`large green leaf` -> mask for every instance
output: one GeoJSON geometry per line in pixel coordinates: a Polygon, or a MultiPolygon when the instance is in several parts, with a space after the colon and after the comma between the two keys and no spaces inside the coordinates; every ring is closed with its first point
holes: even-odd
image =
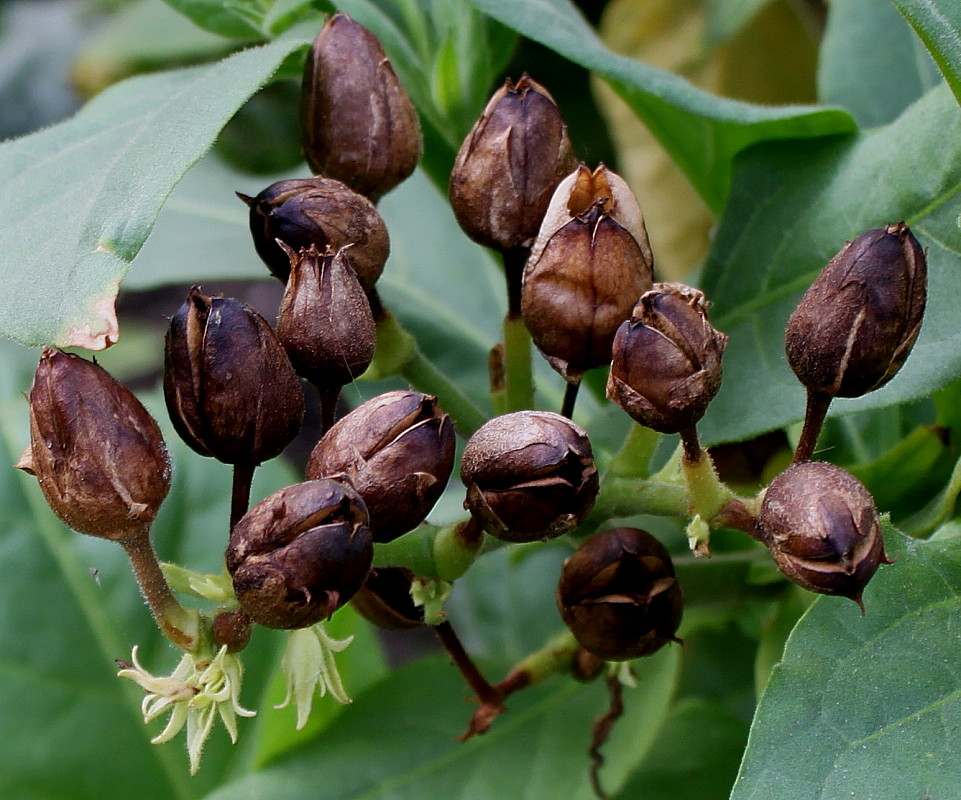
{"type": "MultiPolygon", "coordinates": [[[[207,796],[205,800],[250,800],[267,797],[279,800],[409,799],[434,798],[478,800],[524,797],[530,800],[594,800],[588,776],[590,731],[593,720],[606,709],[606,694],[602,685],[583,686],[563,677],[515,695],[488,733],[463,744],[453,739],[463,731],[473,707],[464,701],[469,693],[453,667],[439,658],[412,664],[368,690],[311,745],[262,772],[229,783],[207,796]]],[[[651,744],[669,702],[679,649],[668,648],[638,664],[639,688],[625,691],[626,711],[604,749],[606,762],[601,774],[607,789],[617,788],[651,744]]]]}
{"type": "Polygon", "coordinates": [[[961,101],[961,6],[954,0],[892,0],[918,33],[949,83],[956,97],[961,101]]]}
{"type": "Polygon", "coordinates": [[[756,148],[740,161],[727,211],[722,219],[702,284],[715,305],[712,322],[732,337],[724,360],[725,380],[705,419],[703,430],[707,441],[736,440],[784,425],[803,416],[804,392],[786,364],[781,332],[802,291],[844,243],[871,227],[906,219],[927,251],[929,268],[929,302],[920,338],[901,373],[887,386],[862,398],[835,402],[835,414],[885,406],[927,396],[961,373],[961,344],[955,319],[961,290],[957,279],[961,234],[956,224],[961,208],[961,112],[944,84],[915,103],[890,125],[860,134],[827,141],[773,143],[756,148]]]}
{"type": "Polygon", "coordinates": [[[823,598],[816,601],[791,634],[781,664],[775,668],[759,707],[732,800],[760,799],[797,800],[844,797],[859,800],[900,797],[955,797],[961,777],[961,759],[956,742],[961,731],[961,702],[957,666],[961,661],[961,641],[956,634],[961,622],[961,543],[958,538],[926,542],[908,539],[888,526],[885,531],[888,550],[897,563],[882,568],[865,592],[866,615],[862,617],[855,605],[842,598],[823,598]]]}
{"type": "Polygon", "coordinates": [[[262,28],[265,15],[272,2],[265,3],[261,0],[165,0],[169,5],[188,17],[199,27],[222,36],[245,40],[258,40],[263,37],[262,28]]]}
{"type": "Polygon", "coordinates": [[[834,0],[831,5],[827,25],[821,46],[818,68],[818,95],[821,102],[840,105],[852,112],[861,127],[871,127],[891,122],[911,103],[943,80],[921,41],[892,4],[868,0],[834,0]]]}
{"type": "Polygon", "coordinates": [[[197,162],[238,107],[271,76],[286,56],[305,44],[306,36],[293,34],[268,45],[243,51],[216,64],[135,78],[116,85],[93,100],[72,119],[32,135],[0,145],[0,180],[5,188],[0,201],[0,246],[8,265],[0,285],[0,334],[28,344],[75,344],[100,350],[118,335],[112,306],[118,285],[151,229],[161,205],[189,167],[197,162]]]}
{"type": "Polygon", "coordinates": [[[807,106],[761,106],[717,97],[697,89],[680,77],[613,53],[603,43],[569,0],[545,0],[518,4],[512,0],[470,0],[476,7],[526,36],[549,47],[574,62],[603,76],[634,110],[675,160],[712,210],[719,211],[727,195],[731,177],[731,162],[738,152],[757,142],[772,139],[815,137],[854,130],[853,119],[844,111],[807,106]]]}

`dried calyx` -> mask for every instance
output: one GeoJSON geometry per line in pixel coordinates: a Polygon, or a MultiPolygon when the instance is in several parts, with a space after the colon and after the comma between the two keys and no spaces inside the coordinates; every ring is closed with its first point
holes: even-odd
{"type": "Polygon", "coordinates": [[[885,554],[879,521],[872,496],[854,476],[837,466],[820,462],[807,462],[794,465],[777,477],[766,490],[757,523],[756,534],[767,546],[781,571],[795,583],[813,592],[849,597],[860,605],[863,591],[881,563],[890,563],[885,554]]]}
{"type": "Polygon", "coordinates": [[[342,483],[330,479],[295,484],[272,494],[252,508],[234,527],[226,553],[226,563],[238,601],[254,622],[267,627],[285,629],[306,627],[327,618],[359,590],[371,565],[373,548],[366,509],[358,494],[342,483]]]}
{"type": "Polygon", "coordinates": [[[675,634],[682,617],[682,598],[671,559],[665,547],[650,534],[635,528],[616,528],[596,534],[564,562],[557,592],[558,607],[565,622],[578,641],[587,651],[604,660],[626,660],[652,654],[670,641],[677,641],[675,634]]]}
{"type": "Polygon", "coordinates": [[[437,404],[436,398],[416,392],[400,390],[386,393],[362,404],[340,420],[324,435],[311,454],[306,471],[308,479],[346,475],[367,506],[374,540],[378,542],[390,541],[411,530],[423,521],[446,487],[453,467],[455,436],[450,418],[437,404]]]}
{"type": "Polygon", "coordinates": [[[920,331],[926,300],[927,269],[924,251],[904,222],[865,232],[849,243],[830,261],[804,295],[789,321],[786,332],[786,348],[789,364],[807,389],[832,397],[858,397],[884,385],[897,373],[910,353],[920,331]]]}
{"type": "Polygon", "coordinates": [[[638,298],[653,285],[653,260],[641,210],[631,190],[621,178],[602,165],[593,172],[583,165],[561,182],[554,194],[529,257],[523,278],[521,305],[524,322],[533,340],[552,366],[570,382],[578,382],[583,371],[610,363],[612,342],[619,325],[628,318],[638,298]]]}
{"type": "Polygon", "coordinates": [[[460,148],[451,174],[450,187],[451,206],[462,229],[475,241],[502,252],[532,245],[556,187],[576,166],[566,127],[553,98],[545,88],[525,74],[514,84],[509,78],[493,96],[460,148]]]}
{"type": "Polygon", "coordinates": [[[341,182],[330,178],[316,177],[307,179],[292,179],[275,182],[254,197],[237,194],[250,208],[249,221],[254,244],[258,254],[275,277],[286,283],[290,272],[290,259],[286,251],[277,243],[278,239],[296,252],[314,245],[320,253],[329,245],[335,252],[350,244],[351,265],[365,290],[370,292],[381,274],[389,253],[389,236],[383,220],[373,203],[341,182]]]}
{"type": "Polygon", "coordinates": [[[561,415],[549,412],[521,411],[497,417],[485,424],[473,435],[464,449],[461,466],[461,476],[467,488],[466,507],[487,533],[505,541],[526,542],[556,537],[577,527],[593,506],[598,490],[598,477],[589,440],[585,431],[561,415]]]}
{"type": "Polygon", "coordinates": [[[416,111],[377,38],[368,30],[344,14],[338,13],[329,18],[311,47],[307,57],[303,81],[301,115],[302,141],[307,162],[316,173],[336,179],[375,201],[411,174],[419,161],[422,144],[419,120],[416,111]]]}
{"type": "Polygon", "coordinates": [[[43,349],[29,395],[31,445],[16,466],[36,476],[47,503],[57,516],[73,529],[89,535],[117,541],[133,539],[146,533],[169,489],[171,473],[168,455],[159,427],[136,397],[97,364],[53,348],[43,349]]]}
{"type": "Polygon", "coordinates": [[[319,387],[340,389],[360,376],[372,361],[376,339],[376,329],[369,301],[347,256],[352,248],[346,247],[335,252],[329,247],[322,253],[313,246],[296,252],[283,244],[290,261],[290,276],[281,302],[277,326],[277,334],[297,373],[319,387]]]}
{"type": "Polygon", "coordinates": [[[629,319],[620,326],[614,341],[612,362],[607,387],[607,397],[622,406],[637,422],[662,433],[674,433],[689,428],[699,420],[721,385],[721,360],[729,338],[711,326],[707,317],[707,303],[701,291],[676,283],[658,283],[641,297],[629,319]]]}
{"type": "Polygon", "coordinates": [[[304,412],[302,389],[287,355],[267,321],[250,307],[234,299],[205,295],[193,287],[186,301],[171,319],[166,338],[164,381],[165,401],[175,429],[189,446],[201,455],[213,457],[227,464],[257,465],[280,454],[299,432],[304,412]]]}

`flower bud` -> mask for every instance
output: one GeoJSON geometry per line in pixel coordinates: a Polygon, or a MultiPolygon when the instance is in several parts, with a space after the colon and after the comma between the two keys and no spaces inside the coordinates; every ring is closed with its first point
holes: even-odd
{"type": "Polygon", "coordinates": [[[351,604],[363,617],[373,624],[383,629],[393,631],[406,631],[415,629],[424,625],[423,608],[415,605],[411,596],[412,574],[404,568],[379,567],[370,570],[364,585],[352,599],[351,604]]]}
{"type": "Polygon", "coordinates": [[[920,330],[926,299],[927,268],[924,252],[907,226],[902,223],[870,230],[848,243],[827,265],[806,292],[789,320],[786,332],[786,349],[789,363],[800,381],[809,390],[835,397],[858,397],[884,385],[896,374],[910,353],[920,330]]]}
{"type": "Polygon", "coordinates": [[[611,347],[618,326],[629,317],[636,300],[652,286],[653,260],[641,211],[631,190],[620,177],[601,165],[592,173],[584,164],[561,182],[553,196],[525,268],[520,308],[533,340],[552,366],[569,381],[576,382],[583,371],[610,363],[611,347]]]}
{"type": "Polygon", "coordinates": [[[382,271],[389,254],[389,238],[385,224],[373,203],[341,182],[327,178],[279,180],[253,198],[237,193],[250,207],[250,227],[256,251],[274,276],[286,283],[290,272],[290,257],[277,243],[278,238],[296,253],[314,244],[321,253],[329,246],[335,251],[351,244],[351,264],[366,291],[373,288],[382,271]]]}
{"type": "Polygon", "coordinates": [[[304,412],[303,392],[286,353],[266,320],[250,307],[234,299],[205,295],[193,287],[184,303],[172,319],[166,336],[164,390],[167,407],[176,431],[194,451],[228,464],[257,465],[280,454],[299,432],[304,412]]]}
{"type": "Polygon", "coordinates": [[[721,359],[729,338],[711,326],[707,318],[707,302],[702,292],[680,284],[658,283],[641,297],[628,321],[621,325],[614,340],[612,362],[607,387],[607,397],[620,405],[639,423],[662,433],[674,433],[693,426],[702,416],[721,384],[721,359]]]}
{"type": "Polygon", "coordinates": [[[481,427],[467,443],[462,456],[461,475],[468,491],[465,506],[486,531],[497,538],[511,542],[527,542],[559,536],[577,527],[593,506],[598,490],[598,477],[589,440],[584,430],[559,414],[537,411],[520,411],[496,417],[481,427]]]}
{"type": "Polygon", "coordinates": [[[372,562],[373,550],[366,509],[358,494],[342,483],[330,479],[296,484],[277,491],[256,505],[234,526],[226,553],[226,563],[238,601],[254,622],[270,628],[286,629],[307,627],[328,617],[355,594],[363,583],[372,562]]]}
{"type": "Polygon", "coordinates": [[[344,14],[336,14],[329,18],[308,52],[303,80],[301,118],[303,146],[308,165],[317,173],[339,180],[375,201],[411,174],[419,161],[422,143],[419,120],[415,109],[376,37],[368,30],[344,14]]]}
{"type": "Polygon", "coordinates": [[[308,480],[345,474],[364,501],[370,515],[370,527],[376,542],[388,542],[411,530],[423,521],[446,487],[453,467],[455,442],[453,426],[448,415],[438,406],[436,398],[413,391],[391,391],[365,402],[334,424],[315,447],[305,468],[308,480]]]}
{"type": "Polygon", "coordinates": [[[652,654],[668,642],[677,640],[675,636],[682,617],[682,597],[670,556],[663,544],[645,531],[626,527],[604,531],[593,536],[563,563],[556,600],[564,621],[580,644],[588,651],[605,660],[626,660],[652,654]]]}
{"type": "Polygon", "coordinates": [[[814,592],[849,597],[860,605],[863,590],[881,563],[890,563],[886,557],[877,514],[872,496],[856,478],[839,467],[824,462],[804,462],[792,466],[773,480],[766,490],[757,522],[757,535],[768,547],[778,567],[790,579],[802,587],[814,592]]]}
{"type": "Polygon", "coordinates": [[[297,253],[287,247],[291,270],[278,315],[277,334],[298,374],[318,386],[341,387],[353,381],[367,369],[373,357],[376,338],[376,329],[369,301],[347,257],[349,247],[334,252],[329,246],[322,256],[314,245],[297,253]]]}
{"type": "Polygon", "coordinates": [[[167,451],[159,428],[136,397],[95,363],[62,351],[45,348],[42,352],[29,395],[31,445],[17,466],[36,476],[48,505],[68,526],[84,534],[117,541],[142,534],[152,523],[169,489],[171,471],[167,451]]]}
{"type": "Polygon", "coordinates": [[[577,165],[563,120],[553,98],[545,88],[524,74],[515,85],[509,80],[494,94],[457,154],[450,181],[451,206],[461,227],[475,241],[500,251],[532,246],[555,188],[577,165]]]}

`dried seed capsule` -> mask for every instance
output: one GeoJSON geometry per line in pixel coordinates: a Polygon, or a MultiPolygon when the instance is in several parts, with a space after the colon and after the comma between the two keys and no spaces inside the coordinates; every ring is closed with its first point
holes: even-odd
{"type": "Polygon", "coordinates": [[[652,654],[668,642],[673,641],[682,616],[682,597],[671,559],[665,547],[650,534],[635,528],[615,528],[594,535],[564,562],[557,592],[558,607],[565,622],[581,645],[588,651],[605,660],[626,660],[652,654]]]}
{"type": "Polygon", "coordinates": [[[460,226],[475,241],[501,251],[532,246],[556,187],[577,165],[563,120],[553,98],[545,88],[524,74],[515,85],[509,78],[493,96],[460,148],[451,174],[450,189],[451,204],[460,226]]]}
{"type": "Polygon", "coordinates": [[[234,299],[204,295],[195,286],[188,294],[187,300],[171,320],[166,338],[164,384],[166,404],[175,428],[187,444],[197,452],[228,464],[257,465],[280,454],[298,433],[303,419],[304,405],[302,389],[285,351],[265,319],[250,307],[234,299]]]}
{"type": "Polygon", "coordinates": [[[308,52],[303,81],[301,117],[303,144],[308,165],[317,173],[339,180],[374,201],[409,176],[419,161],[422,143],[419,120],[415,109],[376,37],[368,30],[344,14],[336,14],[329,18],[308,52]]]}
{"type": "Polygon", "coordinates": [[[363,583],[372,562],[373,548],[366,509],[359,495],[343,483],[331,479],[295,484],[272,494],[252,508],[234,527],[226,553],[226,563],[238,601],[254,622],[267,627],[285,629],[306,627],[328,617],[355,594],[363,583]]]}
{"type": "Polygon", "coordinates": [[[376,338],[376,329],[369,302],[347,257],[348,247],[335,252],[329,248],[322,255],[312,246],[296,253],[288,248],[291,271],[278,316],[277,333],[297,372],[317,386],[340,387],[350,383],[364,372],[372,360],[376,338]]]}
{"type": "Polygon", "coordinates": [[[321,253],[329,246],[335,251],[351,244],[351,264],[366,291],[373,288],[382,271],[389,254],[389,238],[385,223],[372,202],[340,182],[327,177],[276,181],[254,198],[238,193],[239,197],[250,206],[250,227],[257,252],[272,274],[283,282],[287,281],[290,271],[290,257],[277,243],[278,238],[296,253],[314,244],[321,253]]]}
{"type": "Polygon", "coordinates": [[[820,462],[806,462],[794,465],[774,479],[766,490],[757,523],[757,535],[768,547],[780,570],[795,583],[813,592],[849,597],[860,605],[863,590],[881,563],[888,563],[873,498],[864,486],[848,472],[831,464],[820,462]]]}
{"type": "Polygon", "coordinates": [[[711,326],[707,318],[708,303],[700,291],[680,284],[658,283],[641,297],[629,320],[621,325],[614,340],[612,364],[607,386],[607,397],[622,406],[629,415],[641,424],[663,433],[674,433],[694,425],[702,416],[721,384],[721,359],[729,338],[711,326]]]}
{"type": "Polygon", "coordinates": [[[628,318],[638,298],[652,286],[653,260],[641,211],[631,190],[622,179],[602,165],[592,173],[583,165],[561,182],[553,196],[525,268],[521,299],[523,319],[534,341],[551,365],[570,382],[577,382],[583,371],[610,363],[611,347],[618,326],[628,318]]]}
{"type": "Polygon", "coordinates": [[[92,536],[119,541],[142,534],[151,524],[170,487],[170,463],[159,427],[135,396],[95,363],[62,351],[46,348],[42,352],[29,395],[31,445],[17,466],[36,476],[45,499],[55,514],[73,529],[92,536]]]}
{"type": "Polygon", "coordinates": [[[598,490],[598,477],[589,440],[584,430],[559,414],[537,411],[520,411],[496,417],[481,427],[471,438],[464,449],[461,466],[461,477],[467,487],[465,506],[487,532],[500,539],[512,542],[527,542],[555,537],[576,528],[593,506],[598,490]]]}
{"type": "Polygon", "coordinates": [[[388,542],[411,530],[423,521],[444,490],[453,468],[455,437],[450,417],[438,406],[436,398],[413,391],[391,391],[365,402],[337,422],[323,437],[314,449],[307,464],[306,474],[309,480],[346,474],[364,501],[370,516],[370,527],[376,542],[388,542]]]}
{"type": "Polygon", "coordinates": [[[351,604],[365,619],[385,630],[398,631],[412,630],[424,625],[423,608],[415,605],[411,596],[411,590],[413,575],[405,568],[371,568],[364,585],[352,599],[351,604]]]}
{"type": "Polygon", "coordinates": [[[830,261],[804,295],[789,321],[786,332],[786,349],[789,363],[800,381],[809,390],[833,397],[858,397],[884,385],[897,373],[910,353],[920,331],[926,299],[927,268],[924,252],[904,222],[868,231],[849,243],[830,261]]]}

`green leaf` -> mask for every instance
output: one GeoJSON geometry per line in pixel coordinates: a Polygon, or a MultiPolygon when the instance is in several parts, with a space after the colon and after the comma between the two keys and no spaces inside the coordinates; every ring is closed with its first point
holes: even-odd
{"type": "Polygon", "coordinates": [[[915,29],[950,85],[956,97],[961,102],[961,7],[953,0],[891,0],[915,29]]]}
{"type": "Polygon", "coordinates": [[[776,667],[758,709],[732,800],[762,799],[803,800],[819,798],[950,797],[956,795],[961,765],[956,739],[961,726],[961,697],[958,690],[957,665],[961,659],[961,640],[953,633],[961,623],[961,541],[957,538],[927,542],[911,540],[886,525],[886,545],[896,564],[882,567],[865,592],[866,616],[845,598],[820,598],[814,603],[790,636],[781,665],[776,667]]]}
{"type": "Polygon", "coordinates": [[[824,36],[821,44],[818,71],[818,95],[821,102],[843,106],[851,112],[863,128],[890,123],[910,104],[941,82],[942,77],[922,42],[892,4],[868,0],[835,0],[831,5],[824,36]]]}
{"type": "Polygon", "coordinates": [[[640,767],[631,777],[624,789],[616,795],[616,800],[726,800],[737,772],[747,735],[747,724],[721,707],[700,698],[685,698],[675,705],[664,725],[663,732],[640,767]]]}
{"type": "Polygon", "coordinates": [[[731,337],[724,361],[724,381],[700,428],[707,442],[738,440],[785,425],[803,415],[804,393],[785,360],[782,331],[803,290],[844,243],[869,228],[905,219],[928,253],[929,297],[922,333],[904,368],[887,386],[860,399],[834,401],[832,413],[838,414],[891,405],[923,397],[951,381],[961,370],[961,347],[955,315],[961,296],[957,275],[961,237],[957,222],[961,209],[961,112],[944,84],[913,104],[891,125],[853,136],[808,142],[773,143],[756,148],[740,161],[728,208],[721,222],[701,285],[714,304],[712,323],[731,337]]]}
{"type": "Polygon", "coordinates": [[[104,92],[68,121],[23,138],[0,145],[0,178],[5,188],[0,204],[0,248],[15,269],[7,269],[0,290],[0,334],[28,344],[80,345],[100,349],[117,336],[112,306],[118,285],[151,230],[161,205],[188,168],[198,161],[239,106],[269,78],[286,56],[304,45],[306,38],[295,34],[265,46],[242,51],[218,63],[130,79],[104,92]]]}
{"type": "Polygon", "coordinates": [[[199,27],[224,37],[245,40],[260,40],[264,38],[263,27],[264,17],[274,1],[254,0],[164,0],[172,7],[189,18],[199,27]]]}
{"type": "Polygon", "coordinates": [[[840,110],[805,106],[761,106],[717,97],[695,88],[684,79],[610,52],[569,0],[548,0],[519,4],[511,0],[470,0],[476,7],[508,26],[552,49],[574,62],[603,76],[640,117],[688,177],[708,206],[716,212],[722,207],[730,185],[733,157],[754,143],[772,139],[817,137],[854,131],[854,122],[848,114],[840,110]]]}
{"type": "MultiPolygon", "coordinates": [[[[598,683],[585,687],[563,677],[515,694],[488,733],[463,744],[454,740],[465,728],[473,707],[464,701],[470,692],[446,659],[430,659],[402,669],[364,693],[311,745],[264,771],[233,782],[206,796],[206,800],[251,800],[268,796],[280,800],[321,796],[324,800],[454,798],[478,800],[524,797],[533,800],[594,800],[588,777],[590,731],[593,720],[604,712],[607,702],[604,687],[598,683]]],[[[604,749],[606,762],[600,776],[609,790],[620,784],[649,747],[667,710],[679,648],[666,648],[651,658],[637,663],[639,688],[625,690],[626,711],[604,749]]]]}

